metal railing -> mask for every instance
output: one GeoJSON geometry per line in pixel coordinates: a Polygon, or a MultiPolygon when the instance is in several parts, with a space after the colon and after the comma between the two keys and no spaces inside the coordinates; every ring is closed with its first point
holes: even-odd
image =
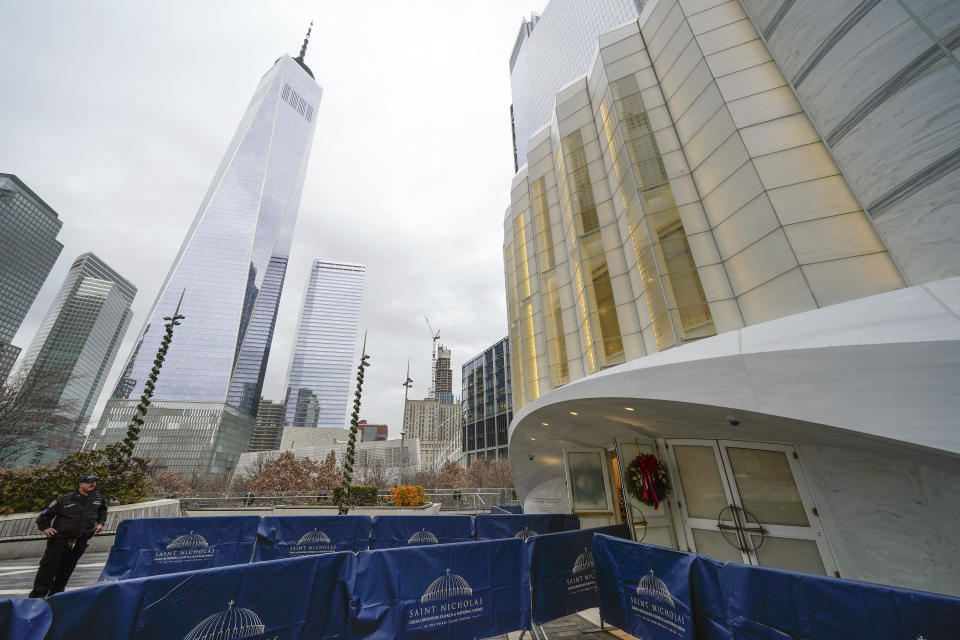
{"type": "MultiPolygon", "coordinates": [[[[183,510],[263,508],[269,508],[277,506],[331,506],[335,504],[332,491],[307,491],[301,492],[243,493],[231,492],[203,493],[181,496],[155,496],[158,497],[178,497],[183,510]]],[[[441,504],[440,510],[477,513],[486,512],[494,505],[518,503],[516,490],[512,488],[463,488],[459,489],[426,489],[425,494],[427,501],[441,504]]],[[[391,504],[389,490],[380,490],[377,495],[381,504],[391,504]]]]}

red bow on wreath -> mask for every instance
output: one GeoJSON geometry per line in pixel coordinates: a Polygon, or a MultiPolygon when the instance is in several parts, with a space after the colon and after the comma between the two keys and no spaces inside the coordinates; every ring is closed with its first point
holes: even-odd
{"type": "Polygon", "coordinates": [[[637,456],[637,461],[639,468],[642,493],[644,500],[651,500],[655,510],[659,508],[660,500],[654,485],[654,475],[659,471],[660,467],[659,462],[656,456],[651,454],[637,456]]]}

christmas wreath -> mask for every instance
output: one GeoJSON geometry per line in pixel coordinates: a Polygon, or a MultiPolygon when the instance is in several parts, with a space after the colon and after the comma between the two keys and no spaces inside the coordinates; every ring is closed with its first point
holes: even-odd
{"type": "Polygon", "coordinates": [[[653,454],[640,454],[627,466],[627,489],[632,496],[644,504],[652,506],[657,510],[662,501],[666,499],[670,489],[668,475],[665,467],[659,459],[653,454]]]}

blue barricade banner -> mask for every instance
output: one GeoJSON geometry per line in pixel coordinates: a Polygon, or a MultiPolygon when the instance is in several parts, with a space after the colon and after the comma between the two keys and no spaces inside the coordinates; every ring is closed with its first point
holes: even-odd
{"type": "Polygon", "coordinates": [[[624,524],[604,527],[535,536],[531,538],[527,546],[532,597],[532,613],[534,622],[540,624],[597,606],[596,572],[591,547],[594,534],[599,533],[622,538],[629,538],[628,528],[624,524]]]}
{"type": "Polygon", "coordinates": [[[525,540],[535,535],[575,530],[580,528],[579,517],[569,514],[529,514],[507,515],[482,514],[475,517],[475,539],[480,540],[488,540],[517,537],[525,540]]]}
{"type": "Polygon", "coordinates": [[[694,571],[708,574],[695,579],[701,585],[718,584],[719,590],[707,590],[698,599],[717,601],[705,603],[710,624],[698,625],[699,637],[713,639],[748,638],[757,640],[795,638],[901,638],[912,640],[919,638],[960,638],[960,599],[942,595],[820,576],[731,563],[720,566],[704,564],[705,569],[694,571]]]}
{"type": "Polygon", "coordinates": [[[100,577],[101,581],[116,580],[225,566],[250,562],[253,555],[260,518],[256,516],[226,517],[175,518],[150,518],[125,520],[120,523],[105,567],[100,577]]]}
{"type": "Polygon", "coordinates": [[[373,518],[370,540],[370,550],[445,543],[467,542],[473,539],[473,519],[469,516],[455,516],[435,515],[433,516],[377,516],[373,518]]]}
{"type": "Polygon", "coordinates": [[[342,551],[362,552],[368,549],[371,527],[371,520],[368,516],[330,515],[328,516],[295,516],[263,517],[259,524],[257,546],[254,559],[258,561],[342,551]]]}
{"type": "Polygon", "coordinates": [[[0,599],[0,638],[7,638],[19,640],[42,640],[50,627],[52,620],[52,611],[47,602],[41,599],[21,599],[0,599]]]}
{"type": "Polygon", "coordinates": [[[694,636],[693,606],[690,585],[691,571],[697,555],[619,539],[600,534],[593,537],[592,548],[597,574],[599,607],[601,618],[644,640],[692,640],[694,636]]]}
{"type": "Polygon", "coordinates": [[[484,638],[526,628],[529,624],[529,585],[525,563],[524,541],[511,539],[371,551],[358,554],[353,609],[349,638],[381,640],[410,638],[423,639],[462,640],[466,638],[484,638]]]}
{"type": "Polygon", "coordinates": [[[497,505],[490,508],[490,514],[503,514],[504,512],[512,514],[523,514],[523,509],[522,505],[518,504],[509,504],[507,505],[497,505]]]}
{"type": "Polygon", "coordinates": [[[54,612],[54,622],[46,640],[93,638],[99,640],[198,640],[254,638],[261,640],[306,640],[311,639],[342,640],[345,636],[356,558],[353,553],[343,552],[255,563],[107,583],[58,595],[48,600],[54,612]]]}

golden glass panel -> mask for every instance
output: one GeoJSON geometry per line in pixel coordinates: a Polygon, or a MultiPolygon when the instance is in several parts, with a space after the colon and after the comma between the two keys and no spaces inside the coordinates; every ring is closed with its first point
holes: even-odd
{"type": "Polygon", "coordinates": [[[523,305],[521,325],[523,357],[524,397],[527,402],[537,399],[539,395],[539,377],[537,367],[534,322],[532,305],[528,302],[523,305]]]}
{"type": "Polygon", "coordinates": [[[542,306],[544,310],[544,323],[546,327],[549,370],[551,384],[555,387],[565,384],[569,381],[569,370],[561,306],[556,283],[556,275],[552,272],[543,280],[544,294],[542,298],[542,306]]]}
{"type": "Polygon", "coordinates": [[[603,346],[604,365],[612,364],[610,359],[623,354],[623,344],[610,277],[601,235],[597,233],[582,243],[583,259],[589,271],[590,280],[588,286],[590,290],[588,300],[591,314],[597,319],[595,324],[599,330],[599,341],[603,346]]]}
{"type": "Polygon", "coordinates": [[[516,248],[516,256],[518,271],[518,291],[521,299],[526,299],[531,295],[530,280],[530,274],[526,242],[524,219],[526,212],[521,213],[513,219],[514,239],[514,244],[516,248]]]}
{"type": "Polygon", "coordinates": [[[532,207],[537,235],[537,248],[540,259],[540,270],[545,271],[551,269],[555,266],[555,259],[551,225],[545,184],[545,180],[542,176],[531,184],[532,207]]]}

